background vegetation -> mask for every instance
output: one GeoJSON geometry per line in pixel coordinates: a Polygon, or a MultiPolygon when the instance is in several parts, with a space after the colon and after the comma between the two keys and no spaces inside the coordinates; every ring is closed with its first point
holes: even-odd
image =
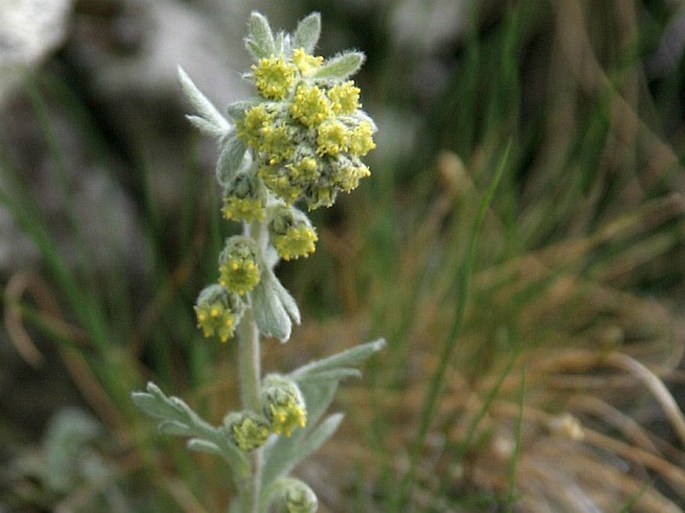
{"type": "MultiPolygon", "coordinates": [[[[310,0],[279,7],[257,5],[275,24],[289,28],[312,9],[323,13],[322,55],[357,46],[369,57],[359,79],[365,108],[380,126],[371,179],[333,208],[314,214],[322,242],[313,258],[280,267],[306,318],[288,345],[265,344],[266,369],[285,368],[382,335],[388,348],[366,368],[364,380],[346,383],[336,406],[347,415],[340,432],[299,472],[320,496],[320,511],[523,512],[678,512],[685,506],[685,421],[682,415],[685,205],[683,196],[685,12],[677,1],[633,1],[321,2],[310,0]]],[[[221,239],[234,228],[220,221],[211,163],[216,155],[184,121],[179,92],[156,90],[151,101],[144,80],[97,90],[103,60],[89,62],[88,30],[134,21],[140,13],[124,2],[78,2],[74,7],[74,34],[48,63],[28,74],[8,102],[0,145],[1,201],[17,231],[7,243],[21,255],[4,269],[3,376],[0,380],[0,511],[224,512],[231,493],[222,462],[188,453],[178,441],[159,435],[129,400],[150,379],[183,398],[216,423],[236,401],[234,347],[205,341],[195,328],[191,304],[202,285],[212,280],[221,239]]],[[[223,10],[210,1],[169,3],[206,14],[223,10]]],[[[127,63],[146,47],[144,40],[113,52],[127,63]]],[[[238,67],[210,70],[233,85],[238,67]]],[[[245,53],[235,40],[231,55],[245,53]]]]}

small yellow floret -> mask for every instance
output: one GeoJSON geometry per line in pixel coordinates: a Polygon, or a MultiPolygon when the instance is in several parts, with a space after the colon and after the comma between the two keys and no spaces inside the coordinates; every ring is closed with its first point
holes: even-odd
{"type": "Polygon", "coordinates": [[[281,56],[271,56],[273,57],[260,59],[257,64],[252,66],[256,87],[260,95],[267,99],[282,100],[288,95],[291,87],[295,81],[297,68],[292,64],[285,62],[281,56]]]}
{"type": "Polygon", "coordinates": [[[248,247],[238,244],[234,244],[227,247],[222,254],[219,269],[219,284],[229,291],[242,295],[253,290],[260,280],[260,270],[255,261],[255,256],[248,247]]]}
{"type": "Polygon", "coordinates": [[[263,130],[268,128],[273,124],[274,114],[268,112],[264,104],[260,104],[247,110],[243,119],[236,122],[236,135],[250,148],[258,149],[262,143],[263,135],[263,130]]]}
{"type": "Polygon", "coordinates": [[[278,435],[282,434],[289,438],[292,434],[292,431],[297,427],[303,428],[306,424],[306,412],[293,398],[286,403],[276,404],[270,404],[271,420],[271,426],[272,432],[278,435]]]}
{"type": "Polygon", "coordinates": [[[265,154],[269,165],[274,165],[291,158],[295,150],[293,139],[285,126],[264,126],[261,130],[261,138],[260,143],[257,149],[265,154]]]}
{"type": "Polygon", "coordinates": [[[279,256],[285,260],[297,259],[301,257],[306,257],[315,251],[315,243],[318,239],[317,235],[314,229],[306,225],[293,226],[288,229],[285,234],[275,236],[273,242],[279,256]]]}
{"type": "Polygon", "coordinates": [[[263,181],[264,185],[287,204],[290,205],[296,201],[300,197],[302,190],[300,186],[295,183],[291,183],[290,178],[286,175],[287,169],[283,167],[273,166],[262,166],[259,170],[258,174],[259,178],[263,181]]]}
{"type": "Polygon", "coordinates": [[[265,214],[265,209],[264,202],[259,198],[249,198],[251,197],[240,198],[236,196],[224,197],[222,211],[225,218],[229,220],[251,222],[256,221],[260,222],[264,220],[265,214]]]}
{"type": "Polygon", "coordinates": [[[231,424],[231,431],[232,437],[238,447],[244,451],[251,451],[265,444],[268,438],[270,432],[268,426],[265,421],[261,422],[259,419],[247,416],[243,418],[235,421],[231,424]]]}
{"type": "Polygon", "coordinates": [[[320,156],[328,155],[335,156],[347,150],[348,144],[349,132],[343,124],[338,121],[330,120],[319,126],[317,133],[317,146],[316,153],[320,156]]]}
{"type": "Polygon", "coordinates": [[[290,163],[285,166],[288,171],[288,174],[291,180],[296,183],[302,183],[311,182],[317,180],[319,176],[318,163],[316,159],[312,157],[305,157],[298,161],[290,163]]]}
{"type": "Polygon", "coordinates": [[[235,313],[226,306],[220,303],[212,304],[203,302],[195,306],[196,315],[198,327],[202,330],[204,336],[208,339],[216,334],[223,343],[233,336],[235,328],[235,313]]]}
{"type": "Polygon", "coordinates": [[[292,60],[295,65],[301,73],[303,77],[308,77],[319,67],[320,67],[324,60],[322,56],[314,56],[309,54],[302,48],[298,48],[293,51],[292,60]]]}
{"type": "Polygon", "coordinates": [[[348,81],[331,87],[328,93],[328,97],[331,101],[332,109],[336,114],[349,115],[353,113],[362,106],[359,103],[360,89],[354,85],[354,81],[348,81]]]}
{"type": "Polygon", "coordinates": [[[354,156],[361,157],[366,155],[370,151],[377,147],[373,140],[373,127],[368,121],[362,121],[359,125],[352,130],[349,137],[349,151],[354,156]]]}
{"type": "Polygon", "coordinates": [[[333,113],[329,102],[324,92],[317,86],[310,86],[302,84],[298,87],[291,106],[290,111],[291,116],[306,127],[316,126],[320,124],[331,117],[333,113]]]}

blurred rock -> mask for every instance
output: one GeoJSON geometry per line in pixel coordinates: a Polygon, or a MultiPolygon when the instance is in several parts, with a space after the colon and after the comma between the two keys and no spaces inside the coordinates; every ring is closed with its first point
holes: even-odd
{"type": "Polygon", "coordinates": [[[22,73],[28,68],[34,67],[42,61],[57,47],[62,43],[66,36],[71,0],[0,0],[0,103],[9,91],[20,81],[22,73]]]}
{"type": "MultiPolygon", "coordinates": [[[[244,69],[244,63],[232,61],[231,56],[242,53],[242,42],[231,48],[221,36],[217,23],[200,11],[182,3],[168,0],[157,0],[153,2],[127,1],[111,2],[116,8],[82,11],[76,14],[74,34],[67,48],[66,57],[84,88],[84,92],[98,108],[98,114],[117,141],[119,148],[130,162],[144,165],[155,204],[163,215],[173,216],[184,199],[185,189],[183,184],[187,177],[192,146],[198,138],[183,116],[189,108],[181,96],[176,70],[180,64],[206,95],[222,110],[225,105],[249,93],[237,70],[244,69]]],[[[213,141],[203,140],[200,155],[202,166],[211,170],[216,156],[213,141]]],[[[245,20],[241,20],[235,34],[242,34],[245,20]]]]}

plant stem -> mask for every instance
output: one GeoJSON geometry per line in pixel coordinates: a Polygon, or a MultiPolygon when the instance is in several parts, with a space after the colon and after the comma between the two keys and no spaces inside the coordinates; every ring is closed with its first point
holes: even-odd
{"type": "MultiPolygon", "coordinates": [[[[238,358],[240,389],[242,408],[256,412],[260,411],[261,373],[260,335],[254,317],[252,309],[248,307],[238,327],[239,351],[238,358]]],[[[240,489],[241,513],[258,513],[259,502],[262,474],[262,448],[254,450],[252,457],[252,478],[240,489]]],[[[256,223],[252,225],[244,225],[244,234],[254,239],[259,245],[263,253],[267,242],[264,236],[266,231],[262,225],[256,223]]]]}

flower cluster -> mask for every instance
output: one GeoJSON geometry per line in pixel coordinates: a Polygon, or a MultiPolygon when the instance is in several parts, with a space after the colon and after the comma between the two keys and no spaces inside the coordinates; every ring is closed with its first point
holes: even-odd
{"type": "Polygon", "coordinates": [[[233,336],[235,328],[240,320],[243,309],[242,303],[237,296],[219,285],[214,284],[203,289],[199,295],[195,308],[198,325],[202,330],[205,337],[218,336],[221,342],[225,342],[233,336]]]}
{"type": "Polygon", "coordinates": [[[315,243],[318,239],[316,232],[309,220],[303,213],[293,207],[277,206],[271,210],[268,225],[270,235],[274,246],[279,256],[285,260],[297,259],[301,257],[306,257],[315,250],[315,243]]]}
{"type": "Polygon", "coordinates": [[[373,138],[375,127],[371,120],[361,109],[360,90],[353,81],[345,79],[349,71],[362,62],[345,64],[354,60],[344,55],[326,62],[322,57],[309,54],[301,47],[262,58],[253,66],[251,75],[260,100],[236,116],[236,135],[252,153],[258,176],[273,194],[289,206],[302,198],[310,209],[332,205],[339,191],[348,192],[357,187],[361,179],[370,175],[369,169],[360,159],[376,147],[373,138]]]}
{"type": "Polygon", "coordinates": [[[248,292],[253,290],[260,280],[260,265],[256,245],[252,239],[242,236],[234,236],[227,239],[224,249],[219,257],[219,284],[231,292],[237,293],[241,296],[248,292]]]}
{"type": "Polygon", "coordinates": [[[298,387],[293,381],[278,375],[270,375],[265,378],[262,393],[262,402],[264,414],[269,421],[273,432],[278,435],[284,434],[287,438],[291,436],[293,430],[297,427],[303,428],[306,424],[306,410],[304,400],[298,387]]]}
{"type": "Polygon", "coordinates": [[[230,440],[241,450],[248,452],[260,447],[266,443],[270,434],[290,436],[295,428],[303,428],[306,424],[307,416],[305,404],[299,388],[295,382],[283,376],[272,374],[264,378],[262,394],[261,393],[262,412],[245,411],[229,413],[224,420],[224,428],[230,440]]]}
{"type": "Polygon", "coordinates": [[[200,91],[180,67],[180,83],[194,111],[186,118],[201,131],[216,138],[220,151],[215,173],[223,194],[221,213],[225,219],[242,223],[242,234],[227,237],[218,259],[216,282],[202,289],[195,304],[196,323],[204,336],[227,342],[238,330],[241,341],[238,345],[241,409],[227,414],[221,426],[215,427],[201,418],[181,398],[166,396],[156,385],[148,382],[147,391],[133,394],[135,404],[160,421],[160,431],[189,438],[189,449],[222,455],[234,471],[237,497],[228,510],[245,512],[275,510],[291,513],[316,513],[318,502],[313,490],[300,480],[289,477],[290,470],[334,433],[343,417],[339,414],[322,418],[341,379],[358,374],[354,367],[382,347],[383,341],[372,342],[305,365],[287,375],[271,374],[262,378],[260,361],[261,337],[271,337],[285,343],[302,317],[296,302],[275,274],[276,263],[310,256],[319,237],[308,216],[294,205],[299,202],[312,209],[333,204],[338,193],[353,191],[370,172],[361,159],[374,149],[375,123],[361,110],[360,90],[350,78],[365,60],[361,52],[346,52],[327,59],[313,53],[320,34],[320,16],[316,12],[301,20],[293,33],[273,32],[265,17],[253,11],[245,43],[255,62],[246,77],[254,84],[256,99],[228,105],[226,118],[200,91]]]}

